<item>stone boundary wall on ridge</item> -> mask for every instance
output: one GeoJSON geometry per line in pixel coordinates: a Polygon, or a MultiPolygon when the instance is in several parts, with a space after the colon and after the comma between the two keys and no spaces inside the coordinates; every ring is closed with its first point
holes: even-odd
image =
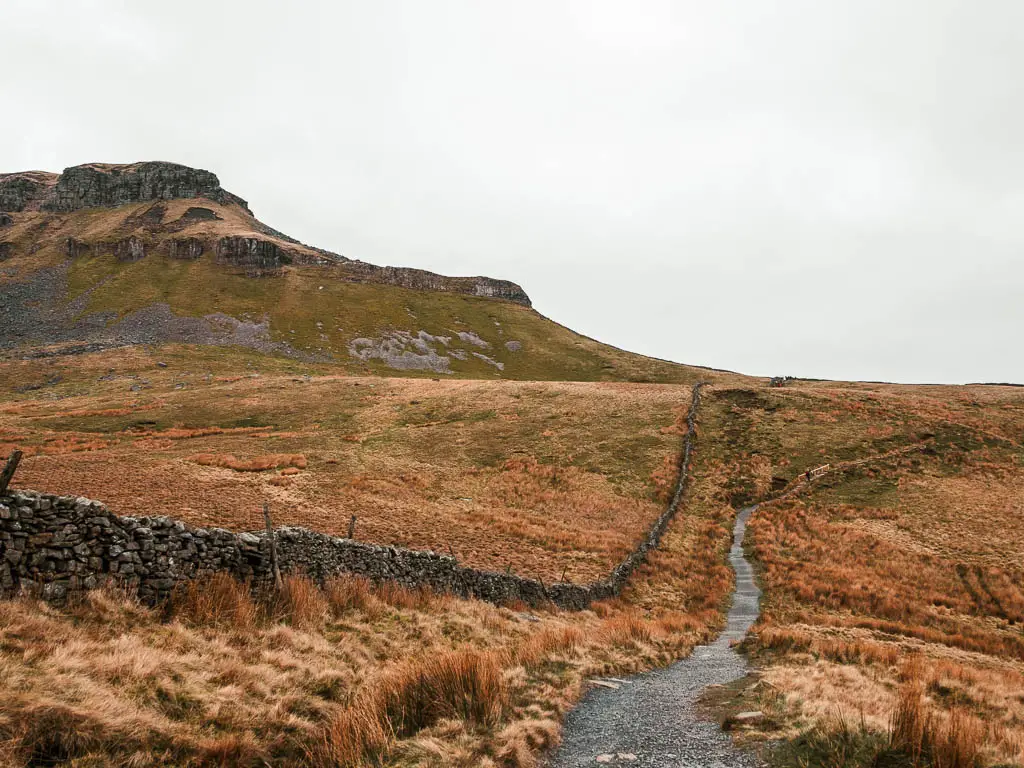
{"type": "MultiPolygon", "coordinates": [[[[143,600],[154,603],[168,597],[179,582],[221,570],[258,583],[272,577],[269,543],[265,532],[236,533],[219,528],[201,529],[167,517],[123,517],[113,514],[102,503],[79,497],[59,496],[28,491],[12,491],[0,498],[0,591],[10,593],[22,586],[35,585],[44,598],[60,603],[71,593],[96,587],[110,576],[135,587],[143,600]]],[[[702,383],[694,385],[674,497],[637,547],[605,579],[585,585],[550,583],[515,575],[460,566],[455,558],[437,553],[364,543],[294,527],[277,528],[275,534],[281,570],[303,572],[319,579],[342,573],[363,575],[375,581],[388,581],[501,603],[520,601],[533,605],[548,601],[564,609],[585,609],[592,601],[617,595],[660,538],[680,506],[689,473],[702,383]]]]}

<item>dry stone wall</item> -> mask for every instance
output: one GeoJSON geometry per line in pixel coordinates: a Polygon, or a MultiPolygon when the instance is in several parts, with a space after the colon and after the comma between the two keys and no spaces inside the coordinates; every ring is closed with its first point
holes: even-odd
{"type": "MultiPolygon", "coordinates": [[[[19,491],[0,497],[0,590],[9,593],[23,586],[36,585],[43,597],[60,603],[71,593],[97,587],[105,579],[115,577],[136,588],[141,598],[153,604],[168,597],[179,582],[223,569],[257,583],[271,578],[270,546],[265,532],[236,533],[222,529],[193,527],[167,517],[123,517],[113,514],[102,503],[84,498],[19,491]]],[[[677,485],[672,500],[636,549],[603,580],[585,585],[562,583],[550,584],[512,574],[463,567],[452,557],[431,552],[368,544],[293,527],[275,530],[280,567],[285,571],[304,572],[320,580],[339,573],[361,574],[375,581],[392,581],[411,587],[425,586],[440,591],[502,603],[520,600],[532,605],[548,601],[567,609],[583,609],[593,601],[617,595],[650,550],[656,546],[681,504],[692,454],[701,384],[694,385],[677,485]]]]}

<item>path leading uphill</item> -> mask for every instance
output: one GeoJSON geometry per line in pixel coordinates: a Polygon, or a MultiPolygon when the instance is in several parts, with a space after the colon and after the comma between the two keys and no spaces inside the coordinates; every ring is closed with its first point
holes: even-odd
{"type": "Polygon", "coordinates": [[[566,720],[561,747],[550,757],[550,768],[573,768],[606,764],[652,768],[750,768],[761,765],[755,756],[737,749],[717,723],[701,716],[695,703],[706,686],[728,683],[747,674],[747,662],[730,644],[743,638],[758,616],[760,592],[754,581],[752,567],[744,556],[742,545],[747,521],[756,507],[749,507],[739,512],[735,522],[733,543],[729,558],[736,575],[736,587],[726,629],[712,644],[695,647],[690,656],[667,668],[631,677],[616,689],[597,688],[588,692],[566,720]]]}

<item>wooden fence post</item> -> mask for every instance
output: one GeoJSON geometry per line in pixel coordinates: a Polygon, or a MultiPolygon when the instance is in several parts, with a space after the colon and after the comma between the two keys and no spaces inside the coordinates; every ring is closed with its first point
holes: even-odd
{"type": "Polygon", "coordinates": [[[282,579],[279,565],[276,541],[268,504],[264,502],[263,509],[263,513],[267,537],[269,542],[272,571],[275,581],[275,585],[279,590],[282,586],[282,579]]]}
{"type": "Polygon", "coordinates": [[[9,457],[3,470],[0,474],[0,496],[5,494],[21,459],[23,454],[21,450],[14,450],[9,457]]]}
{"type": "Polygon", "coordinates": [[[350,521],[348,528],[348,532],[347,537],[350,540],[354,539],[354,535],[357,517],[356,515],[352,515],[350,521]]]}

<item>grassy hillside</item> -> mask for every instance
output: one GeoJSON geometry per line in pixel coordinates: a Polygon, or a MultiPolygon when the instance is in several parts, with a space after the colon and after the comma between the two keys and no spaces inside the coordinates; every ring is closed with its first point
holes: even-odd
{"type": "Polygon", "coordinates": [[[689,387],[672,385],[465,381],[316,375],[239,368],[215,374],[184,351],[154,360],[138,349],[75,358],[73,373],[54,360],[0,364],[3,383],[60,380],[0,405],[0,456],[16,446],[27,454],[18,477],[26,486],[104,499],[122,514],[168,514],[202,526],[258,528],[262,500],[272,501],[278,521],[343,535],[355,514],[361,540],[454,552],[473,565],[553,579],[588,581],[602,577],[625,555],[660,512],[681,439],[677,425],[689,402],[689,387]],[[250,471],[250,464],[268,457],[283,471],[250,471]]]}
{"type": "Polygon", "coordinates": [[[215,578],[179,592],[172,607],[149,610],[111,584],[60,610],[19,595],[0,604],[0,765],[244,765],[533,766],[589,678],[669,663],[720,628],[733,577],[725,561],[736,510],[759,501],[746,542],[765,591],[762,618],[745,647],[761,669],[747,681],[712,695],[722,714],[759,709],[766,717],[738,737],[764,745],[773,764],[974,768],[1024,763],[1024,389],[1006,386],[923,387],[797,380],[773,389],[764,380],[640,357],[579,336],[518,302],[474,295],[474,284],[448,283],[433,291],[387,283],[385,276],[294,242],[257,222],[241,205],[192,198],[57,213],[17,211],[0,235],[0,454],[26,453],[14,485],[101,499],[119,514],[164,514],[204,526],[257,529],[265,500],[277,521],[341,534],[355,514],[358,539],[454,553],[465,564],[579,583],[605,575],[658,515],[674,482],[691,382],[706,380],[692,476],[680,514],[620,597],[579,613],[494,606],[342,578],[321,586],[294,577],[282,592],[253,594],[231,580],[215,578]],[[269,267],[227,263],[215,249],[223,237],[251,238],[287,254],[269,267]],[[199,259],[171,259],[171,239],[186,236],[204,244],[199,259]]]}
{"type": "MultiPolygon", "coordinates": [[[[431,661],[442,657],[502,681],[476,709],[451,711],[358,747],[388,765],[531,765],[588,677],[668,662],[720,624],[732,577],[724,559],[735,509],[792,486],[808,468],[890,455],[822,478],[780,501],[763,504],[751,520],[749,542],[766,590],[763,619],[749,648],[763,668],[761,682],[731,693],[737,710],[763,709],[769,719],[743,737],[780,739],[779,764],[912,764],[887,734],[893,711],[913,700],[938,740],[954,738],[982,764],[1019,764],[1024,741],[1019,686],[1024,677],[1021,524],[1024,514],[1024,390],[1010,387],[916,387],[804,381],[774,390],[753,379],[723,376],[707,390],[700,416],[693,485],[660,547],[620,598],[579,614],[540,611],[537,622],[512,609],[370,590],[341,583],[322,595],[296,585],[302,603],[249,603],[229,595],[213,606],[187,602],[170,618],[100,594],[64,612],[24,601],[4,602],[3,665],[8,711],[0,727],[14,761],[63,755],[95,765],[140,764],[211,764],[220,759],[279,764],[322,748],[344,765],[352,717],[380,725],[380,710],[351,710],[405,684],[390,673],[443,675],[431,661]],[[71,731],[89,736],[64,744],[46,734],[71,731]]],[[[208,347],[164,346],[0,362],[0,454],[18,446],[28,454],[17,480],[23,485],[95,496],[121,512],[172,514],[205,525],[257,528],[261,501],[270,500],[277,519],[340,532],[356,513],[358,538],[454,552],[464,561],[550,579],[587,580],[607,569],[660,509],[678,457],[680,422],[690,395],[682,385],[406,379],[339,375],[335,365],[208,347]]]]}
{"type": "MultiPolygon", "coordinates": [[[[329,363],[351,373],[539,380],[691,382],[709,372],[632,354],[575,334],[521,303],[445,290],[428,290],[383,283],[381,273],[366,274],[357,263],[325,255],[270,233],[243,209],[201,198],[86,209],[62,214],[33,211],[13,214],[15,223],[0,232],[8,251],[0,266],[0,292],[15,320],[23,324],[26,344],[37,346],[53,341],[193,340],[209,344],[245,346],[266,354],[329,363]],[[278,248],[285,262],[267,270],[224,263],[215,253],[219,237],[243,237],[278,248]],[[185,237],[205,245],[198,260],[170,258],[170,246],[185,237]],[[145,253],[135,261],[125,257],[125,243],[133,237],[145,253]],[[193,320],[187,327],[174,318],[193,320]]],[[[413,275],[409,280],[451,287],[447,279],[413,275]]]]}
{"type": "MultiPolygon", "coordinates": [[[[651,564],[640,571],[623,597],[575,614],[514,604],[505,608],[339,578],[321,589],[296,578],[281,595],[251,595],[229,579],[206,581],[178,596],[173,611],[149,610],[112,586],[64,609],[49,608],[27,597],[0,601],[0,765],[359,765],[534,766],[539,751],[556,740],[560,719],[593,678],[662,665],[686,653],[719,626],[730,574],[722,563],[729,510],[721,504],[720,479],[711,474],[697,486],[703,501],[679,515],[651,564]]],[[[133,348],[92,355],[0,362],[0,454],[16,446],[27,452],[15,485],[85,493],[107,500],[115,511],[174,515],[207,525],[256,528],[262,500],[269,500],[276,520],[342,531],[357,513],[357,538],[453,551],[465,562],[556,580],[583,581],[604,573],[662,509],[677,466],[690,388],[678,385],[442,380],[338,376],[329,366],[210,348],[133,348]]]]}
{"type": "Polygon", "coordinates": [[[440,354],[448,353],[451,368],[458,376],[480,378],[659,381],[687,382],[697,379],[698,371],[618,350],[579,336],[528,308],[511,302],[380,285],[346,283],[330,270],[316,267],[290,268],[280,276],[256,279],[229,272],[206,257],[197,262],[176,262],[158,256],[127,264],[116,262],[111,255],[74,261],[68,273],[68,299],[87,295],[81,312],[114,312],[120,317],[155,303],[167,303],[175,314],[196,317],[220,312],[238,318],[269,320],[271,338],[313,358],[336,360],[348,370],[387,374],[396,371],[383,360],[355,361],[347,349],[355,338],[375,339],[393,330],[450,337],[450,344],[433,344],[440,354]],[[459,340],[458,333],[471,334],[480,342],[459,340]],[[503,370],[472,353],[478,353],[504,366],[503,370]],[[450,350],[462,350],[466,359],[451,357],[450,350]]]}
{"type": "Polygon", "coordinates": [[[790,739],[774,758],[782,764],[909,765],[908,751],[924,750],[917,762],[932,765],[1019,764],[1024,757],[1024,705],[1019,695],[1024,678],[1024,547],[1024,390],[1013,387],[931,387],[806,383],[783,389],[720,388],[707,399],[703,425],[729,437],[704,443],[705,461],[721,461],[734,507],[773,495],[772,486],[793,482],[806,469],[877,456],[889,456],[824,475],[790,496],[760,506],[751,520],[749,545],[766,590],[761,619],[748,646],[765,670],[732,704],[732,711],[759,709],[768,714],[760,737],[790,739]],[[904,725],[888,734],[896,711],[904,725]]]}

